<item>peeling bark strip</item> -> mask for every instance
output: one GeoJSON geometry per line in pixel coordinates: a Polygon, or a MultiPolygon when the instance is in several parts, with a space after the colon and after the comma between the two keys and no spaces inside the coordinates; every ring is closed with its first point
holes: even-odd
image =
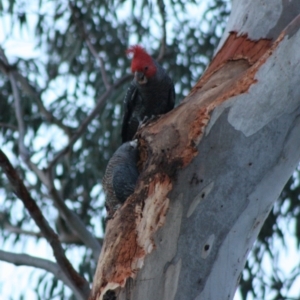
{"type": "Polygon", "coordinates": [[[249,39],[247,35],[238,36],[236,32],[231,32],[228,38],[223,46],[218,53],[216,57],[210,65],[207,71],[209,73],[217,69],[221,66],[228,61],[233,60],[238,60],[243,59],[247,61],[251,65],[257,62],[260,57],[269,49],[272,43],[271,39],[262,39],[255,41],[249,39]]]}
{"type": "Polygon", "coordinates": [[[213,60],[204,74],[199,81],[192,90],[201,88],[210,80],[212,75],[223,67],[227,63],[231,61],[243,61],[249,67],[258,61],[270,48],[272,43],[272,39],[261,39],[257,41],[253,41],[249,39],[247,35],[243,35],[239,36],[236,32],[231,32],[229,36],[226,41],[213,60]]]}
{"type": "Polygon", "coordinates": [[[208,69],[189,94],[179,106],[167,114],[143,128],[139,131],[139,146],[142,162],[140,168],[142,172],[134,194],[128,198],[123,207],[116,212],[113,219],[108,222],[104,244],[98,263],[90,299],[103,299],[107,291],[113,290],[118,294],[121,287],[124,287],[128,278],[135,278],[138,271],[143,265],[145,257],[155,248],[153,237],[158,228],[164,224],[165,216],[169,206],[169,200],[167,196],[172,187],[172,182],[176,177],[176,171],[188,165],[197,154],[197,146],[201,140],[212,112],[216,107],[231,97],[247,92],[256,81],[255,76],[259,69],[272,54],[285,35],[283,32],[273,44],[270,40],[251,41],[245,36],[238,36],[237,33],[232,32],[223,46],[217,54],[208,69]]]}
{"type": "MultiPolygon", "coordinates": [[[[164,116],[146,127],[141,134],[141,138],[148,144],[143,148],[152,150],[152,160],[159,156],[162,150],[162,145],[166,145],[166,149],[170,152],[166,158],[169,164],[174,163],[174,158],[181,162],[182,167],[188,165],[195,155],[197,155],[196,147],[200,141],[214,108],[230,98],[247,92],[251,85],[256,83],[255,76],[259,69],[272,54],[284,37],[283,32],[272,45],[268,42],[269,48],[259,51],[261,57],[255,56],[256,62],[251,66],[250,61],[244,62],[247,55],[246,50],[248,49],[251,55],[248,57],[254,57],[252,51],[249,47],[249,41],[243,37],[247,47],[243,47],[239,44],[238,50],[233,55],[231,46],[226,42],[224,46],[218,53],[212,62],[211,65],[216,61],[220,61],[219,56],[226,57],[230,59],[214,72],[212,70],[209,75],[205,75],[211,70],[210,66],[207,71],[180,105],[164,116]],[[226,45],[228,45],[231,54],[227,56],[224,55],[226,45]],[[234,61],[232,58],[239,57],[242,52],[244,57],[234,61]],[[173,159],[168,161],[168,157],[173,159]],[[159,145],[158,149],[155,145],[159,145]]],[[[144,157],[148,156],[142,153],[144,157]]],[[[267,43],[264,41],[263,46],[267,43]]],[[[254,41],[254,45],[258,45],[254,41]]]]}
{"type": "MultiPolygon", "coordinates": [[[[164,223],[169,203],[167,196],[172,187],[170,179],[167,175],[157,174],[153,178],[148,184],[127,199],[126,203],[116,212],[113,219],[108,221],[103,248],[99,260],[95,277],[101,280],[94,282],[90,299],[102,299],[106,292],[120,287],[124,287],[128,277],[135,278],[137,272],[143,265],[145,256],[151,252],[154,248],[153,235],[164,223]],[[141,200],[146,198],[145,202],[141,200]]],[[[141,182],[139,182],[137,189],[141,186],[141,182]]]]}

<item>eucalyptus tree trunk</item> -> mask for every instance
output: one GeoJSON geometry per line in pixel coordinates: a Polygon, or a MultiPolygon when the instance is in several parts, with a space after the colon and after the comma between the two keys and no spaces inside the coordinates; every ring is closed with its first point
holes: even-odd
{"type": "Polygon", "coordinates": [[[89,299],[154,299],[165,300],[193,299],[216,300],[233,298],[249,252],[260,230],[274,203],[299,161],[300,155],[300,0],[285,1],[275,0],[235,0],[227,28],[212,62],[204,74],[179,106],[166,115],[144,127],[139,133],[140,164],[142,171],[134,194],[128,198],[125,204],[108,223],[105,239],[94,280],[92,293],[89,299]]]}

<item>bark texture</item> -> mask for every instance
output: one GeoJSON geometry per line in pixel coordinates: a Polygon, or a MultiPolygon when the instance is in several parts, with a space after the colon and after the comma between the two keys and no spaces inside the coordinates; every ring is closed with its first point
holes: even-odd
{"type": "Polygon", "coordinates": [[[140,167],[142,171],[135,192],[108,223],[104,245],[100,256],[90,299],[108,299],[107,291],[117,299],[206,299],[232,299],[249,252],[272,206],[300,159],[300,29],[300,2],[272,0],[268,5],[262,0],[235,0],[233,4],[233,10],[225,33],[214,59],[203,76],[180,105],[171,112],[143,128],[139,133],[140,167]]]}

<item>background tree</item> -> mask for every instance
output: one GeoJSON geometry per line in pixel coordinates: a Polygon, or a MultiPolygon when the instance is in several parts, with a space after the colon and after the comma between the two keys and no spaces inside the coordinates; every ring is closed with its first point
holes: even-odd
{"type": "MultiPolygon", "coordinates": [[[[70,261],[79,274],[91,283],[100,249],[104,214],[101,181],[107,161],[120,143],[120,123],[122,112],[122,102],[130,77],[128,73],[129,62],[124,53],[128,45],[140,43],[163,64],[176,84],[177,104],[186,95],[204,70],[219,42],[230,8],[229,1],[210,1],[204,5],[196,2],[147,2],[138,4],[133,1],[116,2],[112,1],[77,1],[71,2],[41,1],[35,4],[12,0],[1,2],[1,19],[6,28],[1,50],[0,104],[1,148],[12,162],[34,200],[51,226],[55,229],[70,261]],[[34,32],[35,49],[32,55],[12,55],[11,36],[23,37],[34,32]],[[204,12],[201,19],[192,12],[204,12]]],[[[68,278],[59,278],[60,268],[48,261],[38,260],[28,245],[36,244],[43,248],[46,224],[35,225],[31,216],[13,192],[11,183],[1,173],[1,232],[5,251],[0,252],[0,259],[20,265],[29,265],[47,270],[55,276],[45,272],[39,273],[35,292],[42,297],[59,299],[70,294],[69,286],[76,297],[80,297],[82,290],[77,290],[68,278]],[[13,254],[25,252],[34,257],[13,254]]],[[[299,233],[298,175],[295,173],[267,221],[244,272],[241,288],[244,299],[250,292],[257,298],[264,297],[272,291],[278,299],[284,298],[299,273],[298,264],[288,280],[281,275],[282,270],[275,268],[267,280],[260,265],[266,251],[273,257],[278,257],[273,243],[284,242],[285,224],[289,223],[297,229],[293,233],[298,241],[299,233]]]]}

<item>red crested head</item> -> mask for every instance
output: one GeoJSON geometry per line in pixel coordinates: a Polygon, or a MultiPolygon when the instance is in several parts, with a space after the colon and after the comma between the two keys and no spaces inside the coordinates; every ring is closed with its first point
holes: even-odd
{"type": "Polygon", "coordinates": [[[140,72],[144,74],[147,78],[154,76],[156,72],[156,67],[151,56],[146,52],[144,48],[138,45],[134,45],[134,46],[129,47],[126,52],[126,54],[133,54],[133,57],[131,65],[131,70],[133,73],[138,72],[140,72]]]}

